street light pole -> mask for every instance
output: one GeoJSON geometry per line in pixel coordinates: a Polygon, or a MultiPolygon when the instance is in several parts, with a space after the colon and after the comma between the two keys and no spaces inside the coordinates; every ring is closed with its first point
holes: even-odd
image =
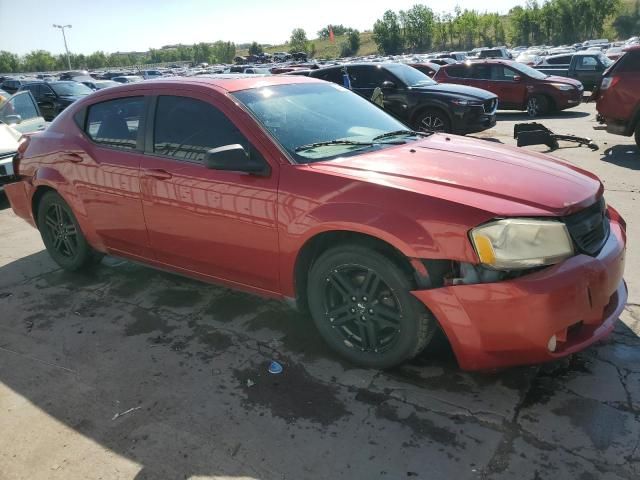
{"type": "Polygon", "coordinates": [[[54,24],[52,27],[61,29],[63,37],[65,48],[69,70],[71,70],[72,66],[71,68],[70,56],[67,44],[65,32],[65,28],[72,28],[72,25],[60,25],[54,24]]]}

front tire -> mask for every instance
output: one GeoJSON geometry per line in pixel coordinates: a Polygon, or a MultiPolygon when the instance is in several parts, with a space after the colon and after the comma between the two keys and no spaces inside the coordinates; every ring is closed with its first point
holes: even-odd
{"type": "Polygon", "coordinates": [[[321,335],[333,350],[354,364],[366,368],[390,368],[411,359],[424,349],[436,331],[436,322],[422,304],[411,295],[412,286],[408,275],[387,257],[373,250],[354,245],[333,248],[321,255],[311,268],[308,280],[308,298],[311,315],[321,335]]]}
{"type": "Polygon", "coordinates": [[[550,108],[549,100],[545,96],[541,95],[533,95],[528,99],[527,104],[527,112],[530,117],[536,117],[548,113],[550,108]]]}
{"type": "Polygon", "coordinates": [[[451,133],[451,123],[447,115],[443,111],[436,109],[427,109],[419,114],[414,125],[415,130],[425,132],[434,132],[451,133]]]}
{"type": "Polygon", "coordinates": [[[37,217],[37,224],[46,248],[53,260],[63,269],[69,271],[78,271],[92,266],[99,262],[103,255],[97,252],[88,244],[70,207],[58,193],[50,191],[43,195],[38,206],[37,217]]]}

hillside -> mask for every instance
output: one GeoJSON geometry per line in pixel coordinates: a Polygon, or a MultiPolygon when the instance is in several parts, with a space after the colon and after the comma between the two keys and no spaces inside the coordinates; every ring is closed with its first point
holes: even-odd
{"type": "MultiPolygon", "coordinates": [[[[335,43],[331,43],[328,39],[315,39],[310,41],[315,45],[316,52],[315,56],[318,58],[334,58],[339,56],[340,47],[341,43],[347,40],[347,36],[335,36],[335,43]]],[[[372,32],[363,32],[360,34],[361,44],[358,54],[362,56],[377,53],[377,48],[373,38],[372,32]]],[[[289,47],[287,43],[281,45],[271,46],[264,49],[266,53],[285,52],[289,52],[289,47]]],[[[237,54],[243,56],[248,54],[248,49],[237,49],[237,54]]]]}

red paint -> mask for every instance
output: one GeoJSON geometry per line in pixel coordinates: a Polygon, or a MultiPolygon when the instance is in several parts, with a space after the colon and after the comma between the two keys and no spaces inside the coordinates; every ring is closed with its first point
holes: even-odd
{"type": "MultiPolygon", "coordinates": [[[[38,187],[57,189],[73,209],[90,244],[99,250],[210,281],[277,298],[296,297],[294,271],[300,250],[319,233],[344,229],[376,237],[392,245],[414,264],[422,265],[415,259],[447,259],[474,263],[478,261],[468,238],[469,229],[497,217],[522,216],[546,217],[570,214],[592,204],[604,191],[601,182],[593,175],[543,155],[456,136],[435,135],[420,141],[346,159],[295,166],[262,128],[227,92],[267,85],[320,81],[301,77],[272,77],[226,80],[198,78],[147,82],[104,90],[79,101],[63,112],[45,132],[34,136],[18,168],[23,180],[6,188],[15,213],[33,224],[32,199],[38,187]],[[162,93],[197,98],[211,103],[225,113],[270,165],[271,175],[264,177],[215,170],[132,151],[126,152],[94,145],[74,123],[74,114],[89,104],[126,95],[153,95],[162,93]]],[[[626,296],[622,281],[625,238],[623,224],[616,211],[610,210],[613,234],[598,259],[579,255],[551,268],[510,282],[450,287],[413,292],[433,312],[448,335],[463,368],[487,368],[547,360],[556,356],[543,351],[549,336],[580,320],[592,322],[577,334],[569,333],[562,355],[585,346],[609,331],[626,296]],[[619,295],[605,318],[602,310],[617,289],[619,295]],[[586,288],[591,288],[594,307],[585,307],[586,288]],[[521,316],[529,321],[512,322],[521,316]]]]}
{"type": "MultiPolygon", "coordinates": [[[[483,78],[458,78],[448,75],[454,69],[460,68],[460,64],[452,64],[441,67],[433,78],[440,83],[456,83],[475,87],[490,91],[499,97],[499,109],[508,109],[525,110],[529,98],[534,95],[542,95],[546,97],[552,102],[550,106],[558,110],[562,110],[574,107],[581,103],[583,92],[581,82],[571,78],[550,76],[544,79],[533,78],[516,70],[519,81],[487,79],[483,78]],[[567,91],[563,91],[553,86],[553,84],[561,84],[577,87],[567,91]]],[[[490,69],[499,66],[509,69],[512,65],[517,67],[519,63],[507,60],[491,59],[468,63],[464,68],[468,69],[478,65],[483,65],[490,69]]]]}

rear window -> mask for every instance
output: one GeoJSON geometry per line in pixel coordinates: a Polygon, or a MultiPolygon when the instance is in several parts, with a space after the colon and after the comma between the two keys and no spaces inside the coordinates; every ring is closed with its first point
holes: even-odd
{"type": "Polygon", "coordinates": [[[143,111],[144,101],[143,97],[127,97],[95,104],[89,107],[86,120],[85,131],[90,138],[96,143],[111,147],[126,149],[135,149],[137,145],[137,140],[141,116],[143,111]]]}

